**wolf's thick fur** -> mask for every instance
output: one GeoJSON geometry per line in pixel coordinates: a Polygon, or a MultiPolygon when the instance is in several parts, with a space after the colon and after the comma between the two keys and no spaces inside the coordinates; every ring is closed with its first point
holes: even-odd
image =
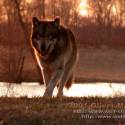
{"type": "Polygon", "coordinates": [[[46,89],[44,95],[45,96],[52,96],[53,90],[56,87],[54,86],[58,86],[58,92],[57,96],[62,96],[63,94],[63,90],[64,86],[68,88],[70,88],[74,78],[73,74],[74,70],[77,60],[77,49],[75,39],[73,33],[68,29],[67,29],[60,25],[60,20],[61,19],[57,18],[53,21],[40,21],[35,17],[33,17],[33,26],[31,42],[32,48],[34,49],[34,53],[36,57],[41,70],[43,75],[44,81],[46,85],[46,89]]]}

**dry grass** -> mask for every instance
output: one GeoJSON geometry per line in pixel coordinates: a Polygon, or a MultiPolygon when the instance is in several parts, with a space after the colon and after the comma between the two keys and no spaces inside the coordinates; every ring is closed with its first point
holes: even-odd
{"type": "Polygon", "coordinates": [[[84,125],[92,125],[90,124],[97,125],[124,125],[125,122],[125,111],[124,113],[125,107],[125,98],[123,97],[109,98],[102,98],[96,97],[94,98],[34,98],[30,99],[26,98],[0,98],[0,125],[84,125]],[[100,116],[105,116],[107,117],[105,118],[97,118],[100,116]],[[115,116],[119,116],[120,118],[114,118],[115,116]],[[111,116],[111,118],[106,118],[109,116],[111,116]],[[124,118],[122,118],[120,116],[124,117],[124,118]]]}

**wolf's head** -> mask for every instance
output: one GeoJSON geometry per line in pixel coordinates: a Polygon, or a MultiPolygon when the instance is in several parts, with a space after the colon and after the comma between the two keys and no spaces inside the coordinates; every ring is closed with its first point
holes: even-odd
{"type": "Polygon", "coordinates": [[[32,21],[33,27],[32,38],[32,42],[33,48],[34,46],[36,50],[37,48],[37,51],[43,55],[43,56],[46,55],[52,45],[55,45],[58,40],[60,39],[60,35],[59,30],[60,32],[59,28],[60,30],[60,20],[57,16],[57,18],[54,19],[56,20],[50,21],[41,21],[39,20],[35,17],[33,17],[32,21]]]}

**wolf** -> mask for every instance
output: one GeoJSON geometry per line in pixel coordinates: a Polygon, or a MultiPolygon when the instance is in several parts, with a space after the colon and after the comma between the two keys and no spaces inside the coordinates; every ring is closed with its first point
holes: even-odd
{"type": "Polygon", "coordinates": [[[45,20],[40,20],[35,17],[33,17],[32,20],[32,24],[31,43],[31,47],[33,48],[35,56],[37,60],[39,66],[41,70],[44,82],[44,83],[46,86],[46,88],[43,96],[46,97],[51,97],[53,93],[54,88],[57,86],[58,90],[57,97],[62,97],[63,95],[63,90],[64,86],[68,89],[70,88],[74,80],[74,72],[78,57],[77,47],[74,35],[73,35],[72,31],[67,28],[66,28],[60,24],[60,19],[61,18],[57,17],[53,20],[49,21],[45,20]]]}

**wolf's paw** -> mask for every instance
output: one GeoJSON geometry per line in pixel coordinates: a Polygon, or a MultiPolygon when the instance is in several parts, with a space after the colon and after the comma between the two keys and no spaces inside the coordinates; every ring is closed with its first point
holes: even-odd
{"type": "Polygon", "coordinates": [[[57,97],[64,97],[63,92],[58,92],[57,95],[57,97]]]}

